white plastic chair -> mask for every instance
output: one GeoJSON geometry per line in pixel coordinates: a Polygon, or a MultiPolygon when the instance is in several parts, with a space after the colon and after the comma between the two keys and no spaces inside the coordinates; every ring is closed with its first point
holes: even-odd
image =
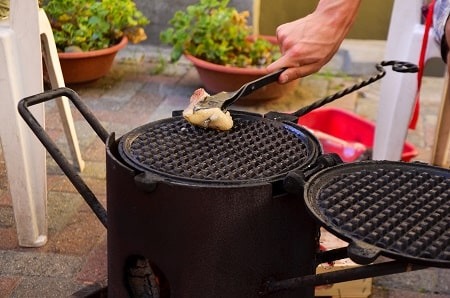
{"type": "MultiPolygon", "coordinates": [[[[376,125],[373,154],[373,158],[379,160],[400,160],[408,130],[409,124],[414,108],[417,89],[417,74],[410,74],[398,73],[388,70],[386,76],[381,82],[380,99],[376,125]]],[[[392,12],[388,34],[385,55],[385,60],[398,60],[418,63],[425,27],[421,22],[423,0],[395,0],[392,12]]],[[[429,32],[428,44],[425,58],[425,62],[431,58],[436,57],[440,57],[440,48],[435,39],[433,27],[429,32]]],[[[435,143],[442,147],[442,141],[436,139],[435,143]]]]}
{"type": "MultiPolygon", "coordinates": [[[[18,237],[19,245],[26,247],[36,247],[44,245],[47,240],[47,227],[46,200],[47,196],[45,150],[19,115],[17,111],[17,104],[20,99],[43,91],[42,56],[45,61],[51,81],[52,87],[62,87],[64,83],[49,22],[43,11],[38,8],[37,0],[11,1],[9,18],[0,22],[0,118],[2,122],[0,129],[0,136],[8,174],[9,186],[11,194],[18,237]],[[43,46],[41,50],[41,37],[43,46]]],[[[81,157],[68,101],[65,97],[58,105],[75,164],[82,170],[84,163],[81,157]]],[[[32,108],[33,113],[40,123],[44,124],[44,106],[40,105],[32,108]]]]}

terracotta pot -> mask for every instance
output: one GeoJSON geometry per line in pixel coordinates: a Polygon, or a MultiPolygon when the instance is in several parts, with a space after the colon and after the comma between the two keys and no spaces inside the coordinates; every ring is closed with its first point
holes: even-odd
{"type": "Polygon", "coordinates": [[[114,59],[118,51],[126,46],[128,42],[128,38],[124,37],[119,43],[109,48],[105,49],[83,52],[58,53],[59,58],[64,78],[66,84],[77,83],[83,83],[96,80],[107,74],[111,67],[114,59]]]}
{"type": "MultiPolygon", "coordinates": [[[[195,67],[204,86],[204,88],[208,93],[213,94],[223,91],[232,91],[236,90],[244,84],[267,74],[266,70],[263,68],[250,67],[246,68],[227,66],[216,64],[203,60],[185,53],[185,57],[192,62],[195,67]]],[[[272,83],[262,88],[243,98],[247,102],[251,100],[266,100],[278,98],[292,91],[298,84],[298,80],[285,84],[272,83]]],[[[275,44],[276,40],[274,37],[264,37],[275,44]]]]}

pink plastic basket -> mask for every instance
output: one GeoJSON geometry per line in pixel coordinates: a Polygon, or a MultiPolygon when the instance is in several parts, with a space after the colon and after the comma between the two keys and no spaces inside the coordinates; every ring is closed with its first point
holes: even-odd
{"type": "MultiPolygon", "coordinates": [[[[303,116],[298,119],[298,124],[306,127],[312,130],[316,134],[324,149],[325,153],[333,152],[339,154],[344,161],[351,161],[355,160],[367,149],[373,147],[373,143],[375,127],[374,123],[348,111],[342,109],[330,107],[324,107],[312,111],[303,116]]],[[[414,146],[408,142],[405,142],[401,158],[404,161],[409,161],[418,154],[414,146]]]]}

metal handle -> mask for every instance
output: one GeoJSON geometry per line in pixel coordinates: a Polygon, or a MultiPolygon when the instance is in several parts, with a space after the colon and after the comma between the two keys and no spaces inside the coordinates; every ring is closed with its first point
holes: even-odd
{"type": "MultiPolygon", "coordinates": [[[[64,87],[52,90],[51,90],[22,99],[19,103],[18,109],[23,118],[24,114],[28,116],[31,115],[27,108],[27,107],[31,106],[58,98],[62,96],[66,96],[74,105],[83,116],[100,138],[105,144],[109,134],[106,130],[92,113],[88,107],[83,102],[76,92],[69,88],[64,87]]],[[[23,120],[27,121],[26,119],[23,120]]]]}
{"type": "Polygon", "coordinates": [[[413,264],[400,261],[388,261],[386,262],[368,265],[335,271],[313,275],[307,275],[279,281],[269,280],[263,283],[259,292],[262,297],[276,292],[295,289],[300,287],[317,286],[367,278],[413,271],[428,268],[425,266],[413,264]]]}
{"type": "Polygon", "coordinates": [[[382,61],[374,66],[377,69],[378,73],[359,83],[338,92],[316,101],[311,104],[300,109],[292,113],[284,113],[276,112],[272,111],[265,114],[264,117],[270,119],[282,121],[297,122],[298,118],[314,110],[342,97],[383,78],[386,73],[384,67],[391,66],[393,71],[404,73],[414,73],[418,72],[418,66],[412,63],[393,60],[388,61],[382,61]]]}
{"type": "Polygon", "coordinates": [[[218,104],[222,110],[225,110],[239,99],[242,97],[250,94],[256,90],[261,88],[269,84],[277,81],[281,73],[288,68],[283,68],[247,83],[246,83],[240,87],[237,91],[233,92],[222,92],[217,94],[210,97],[208,101],[204,102],[205,107],[218,107],[218,104]]]}
{"type": "Polygon", "coordinates": [[[407,62],[391,60],[392,61],[382,61],[374,66],[378,71],[378,73],[365,80],[361,82],[336,93],[326,97],[298,110],[291,114],[297,117],[300,117],[310,112],[311,111],[331,102],[366,86],[374,82],[379,80],[385,76],[386,72],[384,67],[388,66],[392,66],[392,70],[403,73],[414,73],[418,72],[418,66],[414,64],[407,62]]]}
{"type": "Polygon", "coordinates": [[[64,96],[70,99],[77,109],[84,117],[105,144],[110,135],[93,115],[87,106],[81,100],[74,90],[67,88],[60,88],[54,90],[48,91],[22,99],[18,104],[18,109],[19,113],[56,162],[67,176],[76,189],[83,197],[87,203],[104,226],[107,227],[107,214],[105,208],[101,205],[99,201],[80,176],[74,166],[70,163],[29,110],[28,107],[64,96]]]}
{"type": "Polygon", "coordinates": [[[282,68],[278,70],[262,77],[248,83],[247,83],[242,91],[242,94],[239,96],[241,97],[245,96],[253,92],[258,89],[263,87],[271,83],[278,81],[278,79],[281,73],[285,71],[288,68],[282,68]]]}

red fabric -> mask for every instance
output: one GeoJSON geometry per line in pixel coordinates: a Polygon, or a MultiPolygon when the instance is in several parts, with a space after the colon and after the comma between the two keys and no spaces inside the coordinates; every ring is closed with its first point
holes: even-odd
{"type": "Polygon", "coordinates": [[[418,65],[419,69],[417,77],[417,90],[414,111],[408,128],[415,129],[417,124],[420,108],[420,93],[423,74],[424,70],[425,62],[426,51],[428,42],[429,31],[432,25],[432,20],[435,0],[432,0],[429,5],[427,14],[425,22],[425,28],[424,33],[418,65]]]}

